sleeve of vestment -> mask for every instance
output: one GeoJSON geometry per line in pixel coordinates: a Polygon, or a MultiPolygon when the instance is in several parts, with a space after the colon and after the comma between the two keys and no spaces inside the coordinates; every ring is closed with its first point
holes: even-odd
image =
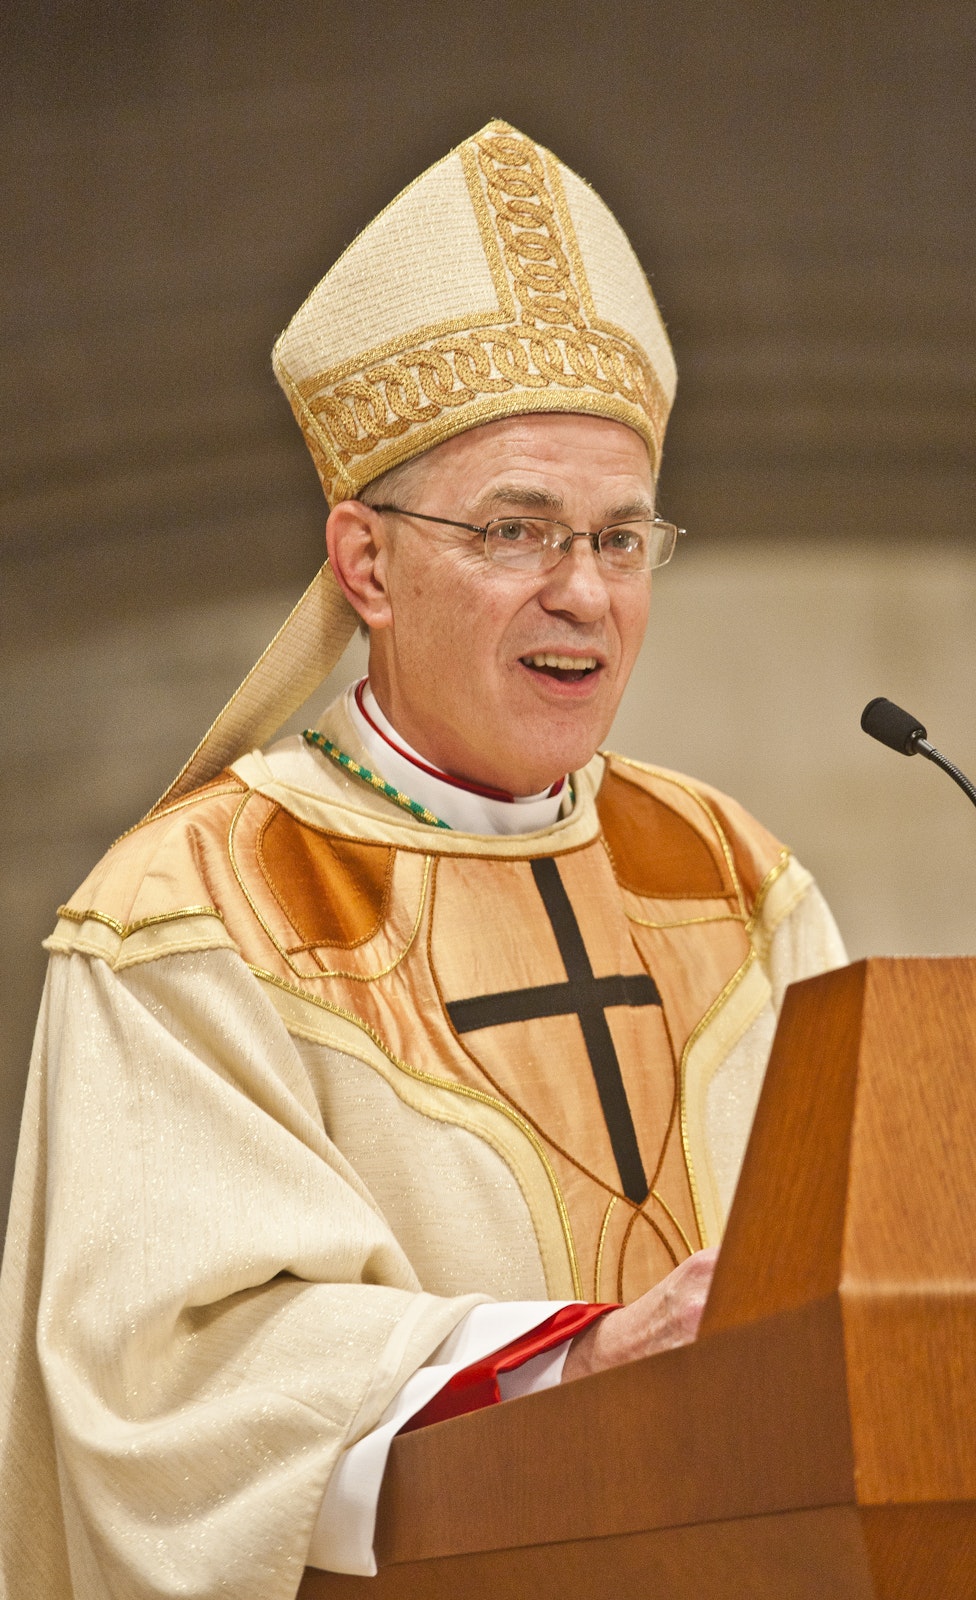
{"type": "Polygon", "coordinates": [[[830,909],[809,873],[795,862],[781,880],[783,895],[768,897],[751,933],[752,946],[768,985],[768,999],[736,1042],[729,1048],[708,1083],[704,1105],[704,1120],[711,1176],[721,1215],[726,1218],[730,1209],[786,989],[790,984],[846,964],[845,948],[830,909]]]}
{"type": "Polygon", "coordinates": [[[407,1380],[375,1428],[343,1452],[330,1479],[312,1536],[309,1564],[363,1577],[378,1571],[373,1547],[378,1500],[389,1451],[395,1434],[409,1426],[421,1425],[559,1384],[571,1336],[605,1309],[576,1303],[507,1301],[476,1305],[423,1366],[407,1380]]]}
{"type": "Polygon", "coordinates": [[[847,956],[843,941],[831,911],[816,883],[810,881],[805,891],[771,932],[762,950],[763,963],[771,984],[773,1008],[778,1016],[788,984],[846,965],[847,956]]]}
{"type": "Polygon", "coordinates": [[[227,949],[165,956],[121,972],[77,954],[54,957],[45,1000],[47,1052],[35,1062],[44,1107],[47,1233],[37,1319],[37,1349],[52,1422],[74,1600],[234,1594],[236,1600],[290,1600],[297,1590],[326,1483],[342,1448],[373,1428],[401,1387],[481,1297],[440,1298],[424,1293],[384,1218],[323,1127],[302,1062],[279,1018],[239,959],[227,949]]]}

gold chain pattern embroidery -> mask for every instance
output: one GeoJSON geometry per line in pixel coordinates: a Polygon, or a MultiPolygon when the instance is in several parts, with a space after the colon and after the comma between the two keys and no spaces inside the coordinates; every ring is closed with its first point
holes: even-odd
{"type": "Polygon", "coordinates": [[[541,392],[553,388],[607,397],[592,409],[624,415],[631,407],[644,416],[659,447],[669,407],[653,368],[637,347],[617,334],[588,325],[581,292],[574,283],[550,178],[538,149],[527,139],[508,131],[487,133],[475,141],[477,168],[467,168],[475,206],[487,212],[521,317],[516,323],[431,340],[334,383],[328,372],[298,385],[303,412],[321,435],[312,453],[324,478],[420,425],[434,426],[443,414],[464,406],[483,407],[487,396],[511,395],[514,391],[541,391],[533,409],[546,409],[541,392]]]}
{"type": "Polygon", "coordinates": [[[569,262],[562,248],[554,204],[547,190],[545,166],[537,149],[528,141],[512,135],[497,134],[477,140],[478,160],[514,291],[527,323],[543,323],[585,330],[585,322],[578,294],[573,286],[569,262]]]}

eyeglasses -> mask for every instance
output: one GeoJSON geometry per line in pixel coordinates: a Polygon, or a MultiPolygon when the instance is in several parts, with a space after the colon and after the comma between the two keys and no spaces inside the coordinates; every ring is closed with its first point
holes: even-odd
{"type": "Polygon", "coordinates": [[[608,525],[595,532],[577,532],[560,522],[542,518],[523,516],[498,518],[480,526],[407,510],[391,505],[377,505],[371,510],[415,518],[476,533],[482,537],[486,557],[495,564],[525,572],[538,572],[553,568],[568,553],[576,539],[587,539],[599,560],[613,573],[628,576],[643,573],[662,566],[671,559],[679,536],[684,530],[657,517],[628,520],[608,525]]]}

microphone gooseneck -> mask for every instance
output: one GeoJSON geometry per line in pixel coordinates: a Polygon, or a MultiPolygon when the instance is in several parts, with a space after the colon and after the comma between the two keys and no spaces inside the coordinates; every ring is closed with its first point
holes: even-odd
{"type": "Polygon", "coordinates": [[[948,774],[976,805],[976,787],[966,775],[928,741],[926,728],[911,714],[884,697],[879,696],[871,700],[865,707],[861,716],[861,726],[864,731],[887,746],[906,756],[921,754],[948,774]]]}

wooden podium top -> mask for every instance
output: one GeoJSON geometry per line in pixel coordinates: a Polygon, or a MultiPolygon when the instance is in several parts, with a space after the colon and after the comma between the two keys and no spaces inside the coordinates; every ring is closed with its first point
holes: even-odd
{"type": "Polygon", "coordinates": [[[360,1591],[376,1600],[461,1596],[684,1600],[747,1596],[819,1600],[974,1600],[976,1592],[976,960],[869,960],[789,990],[698,1343],[395,1440],[379,1509],[377,1580],[306,1571],[305,1600],[360,1591]]]}

